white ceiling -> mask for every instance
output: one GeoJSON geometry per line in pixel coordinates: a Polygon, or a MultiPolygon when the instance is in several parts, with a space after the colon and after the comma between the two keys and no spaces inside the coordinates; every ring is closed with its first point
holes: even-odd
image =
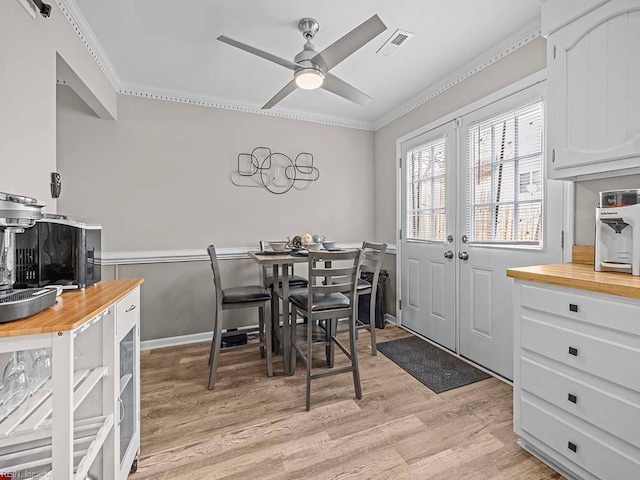
{"type": "Polygon", "coordinates": [[[373,124],[471,62],[482,59],[497,45],[539,24],[540,4],[537,0],[189,0],[75,0],[101,47],[113,66],[122,85],[139,90],[160,91],[252,106],[259,108],[293,78],[287,69],[217,41],[216,37],[222,34],[290,60],[302,49],[304,41],[296,26],[300,18],[313,17],[321,24],[314,42],[319,52],[377,12],[388,29],[333,69],[332,73],[371,96],[373,100],[364,108],[321,89],[312,91],[297,90],[273,109],[334,117],[373,124]],[[388,58],[374,54],[397,28],[413,32],[415,36],[388,58]]]}

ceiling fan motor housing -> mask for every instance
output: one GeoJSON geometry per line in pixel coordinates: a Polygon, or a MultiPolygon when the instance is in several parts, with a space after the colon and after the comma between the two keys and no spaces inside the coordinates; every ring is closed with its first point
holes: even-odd
{"type": "Polygon", "coordinates": [[[309,18],[304,18],[299,22],[298,27],[301,32],[306,40],[310,40],[314,38],[316,33],[319,31],[319,23],[315,19],[309,18]]]}

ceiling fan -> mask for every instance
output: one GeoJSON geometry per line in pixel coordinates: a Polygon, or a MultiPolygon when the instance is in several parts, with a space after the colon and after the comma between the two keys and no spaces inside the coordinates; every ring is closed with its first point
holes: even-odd
{"type": "Polygon", "coordinates": [[[298,28],[302,33],[306,41],[302,51],[296,56],[292,62],[222,35],[216,38],[220,41],[248,52],[285,67],[294,72],[294,78],[261,108],[270,109],[298,88],[309,90],[322,88],[351,101],[363,105],[372,99],[356,88],[328,72],[334,67],[372,40],[387,28],[376,14],[322,51],[318,53],[311,42],[319,29],[319,23],[315,19],[305,18],[299,21],[298,28]]]}

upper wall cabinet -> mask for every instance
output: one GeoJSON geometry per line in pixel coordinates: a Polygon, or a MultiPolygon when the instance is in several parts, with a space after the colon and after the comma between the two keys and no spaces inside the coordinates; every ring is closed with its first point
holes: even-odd
{"type": "Polygon", "coordinates": [[[587,11],[580,12],[556,6],[564,1],[566,5],[577,4],[572,0],[548,0],[543,6],[543,29],[547,34],[549,87],[547,124],[549,171],[549,178],[575,179],[585,175],[610,175],[616,171],[640,167],[640,0],[610,0],[606,2],[579,2],[587,11]],[[570,18],[560,18],[563,14],[570,18]]]}

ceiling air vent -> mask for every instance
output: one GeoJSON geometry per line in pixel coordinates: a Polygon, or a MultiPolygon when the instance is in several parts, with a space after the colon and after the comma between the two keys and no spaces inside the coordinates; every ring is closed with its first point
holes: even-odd
{"type": "Polygon", "coordinates": [[[385,56],[389,56],[395,52],[400,46],[406,43],[414,34],[407,31],[397,29],[394,33],[383,45],[376,53],[385,56]]]}

